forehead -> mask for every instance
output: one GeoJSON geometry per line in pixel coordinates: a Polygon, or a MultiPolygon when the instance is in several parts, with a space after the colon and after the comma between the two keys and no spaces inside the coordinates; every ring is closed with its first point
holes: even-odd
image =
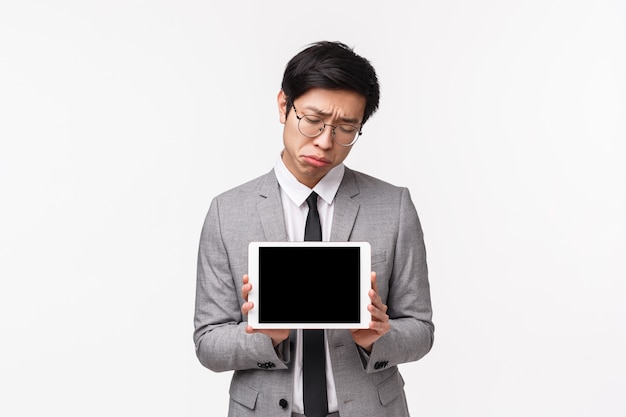
{"type": "Polygon", "coordinates": [[[297,98],[295,103],[299,111],[306,111],[325,116],[330,116],[344,120],[348,120],[352,122],[361,123],[364,113],[366,101],[365,97],[355,92],[344,90],[333,90],[314,88],[297,98]]]}

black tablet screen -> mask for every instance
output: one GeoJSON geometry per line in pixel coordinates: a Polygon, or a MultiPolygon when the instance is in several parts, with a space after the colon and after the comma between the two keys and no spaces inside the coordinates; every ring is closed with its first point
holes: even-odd
{"type": "Polygon", "coordinates": [[[259,252],[259,323],[359,323],[360,299],[360,248],[356,247],[260,247],[259,252]]]}

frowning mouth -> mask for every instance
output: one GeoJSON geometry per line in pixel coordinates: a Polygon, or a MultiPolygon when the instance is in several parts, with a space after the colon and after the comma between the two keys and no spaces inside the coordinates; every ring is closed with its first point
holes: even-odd
{"type": "Polygon", "coordinates": [[[331,162],[323,158],[319,158],[314,156],[305,156],[303,157],[306,163],[312,166],[317,167],[321,167],[328,166],[331,162]]]}

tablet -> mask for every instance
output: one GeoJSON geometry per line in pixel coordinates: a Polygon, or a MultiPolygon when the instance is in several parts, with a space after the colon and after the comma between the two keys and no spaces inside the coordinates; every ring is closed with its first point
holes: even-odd
{"type": "Polygon", "coordinates": [[[253,242],[249,244],[249,281],[252,285],[252,289],[248,296],[248,300],[254,303],[254,308],[248,313],[248,322],[251,327],[258,329],[307,329],[314,328],[345,329],[368,328],[371,317],[367,307],[370,302],[368,292],[371,287],[371,251],[370,244],[366,242],[311,242],[253,242]]]}

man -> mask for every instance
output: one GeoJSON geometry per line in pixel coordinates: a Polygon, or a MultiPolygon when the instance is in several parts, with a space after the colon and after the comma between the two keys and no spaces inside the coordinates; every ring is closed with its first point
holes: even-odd
{"type": "MultiPolygon", "coordinates": [[[[271,172],[222,194],[212,201],[201,235],[199,252],[194,337],[197,356],[202,364],[213,371],[234,371],[230,389],[229,416],[281,416],[402,417],[409,416],[402,378],[396,365],[420,359],[431,349],[434,333],[425,252],[421,227],[408,191],[347,168],[343,163],[361,134],[363,125],[376,110],[379,102],[379,85],[371,63],[340,42],[319,42],[308,47],[292,58],[286,68],[277,101],[280,122],[284,125],[283,136],[284,149],[271,172]],[[246,316],[255,307],[247,298],[251,288],[247,275],[247,248],[250,241],[303,241],[308,218],[316,209],[321,225],[321,241],[368,241],[372,248],[372,288],[369,293],[371,320],[369,328],[356,330],[329,329],[322,333],[321,368],[326,371],[322,382],[307,385],[307,363],[313,355],[304,347],[306,330],[254,329],[247,325],[246,316]],[[322,389],[321,400],[313,401],[310,390],[322,389]]],[[[294,282],[294,289],[319,292],[320,308],[325,308],[323,294],[332,284],[323,281],[324,269],[333,268],[321,259],[311,259],[311,267],[319,269],[320,287],[309,288],[303,283],[294,282]]]]}

